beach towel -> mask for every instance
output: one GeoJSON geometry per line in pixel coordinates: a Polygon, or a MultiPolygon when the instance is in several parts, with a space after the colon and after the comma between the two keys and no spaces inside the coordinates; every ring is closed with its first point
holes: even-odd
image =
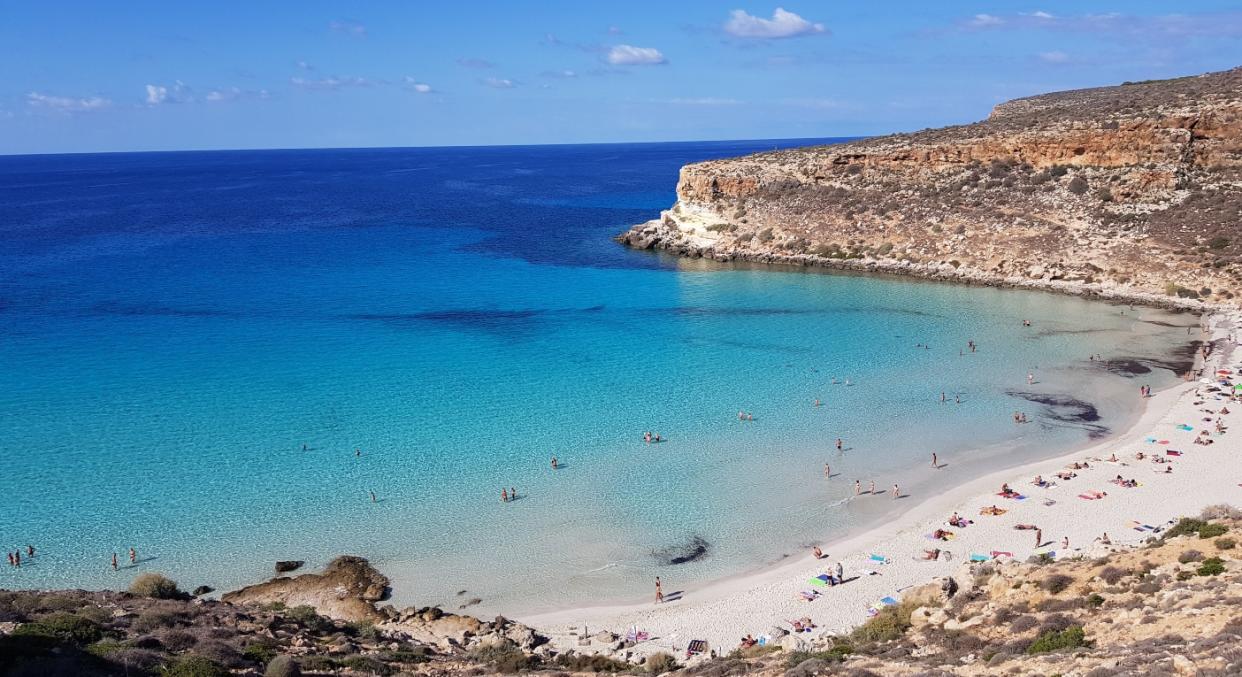
{"type": "Polygon", "coordinates": [[[1079,494],[1078,497],[1087,500],[1097,500],[1103,498],[1100,496],[1093,495],[1087,494],[1079,494]]]}
{"type": "Polygon", "coordinates": [[[1169,449],[1170,450],[1166,450],[1166,455],[1171,456],[1179,457],[1183,455],[1183,452],[1177,450],[1173,450],[1169,449]]]}
{"type": "Polygon", "coordinates": [[[1150,443],[1156,443],[1157,439],[1153,437],[1149,437],[1145,439],[1145,442],[1150,443]]]}
{"type": "Polygon", "coordinates": [[[806,601],[814,601],[818,596],[818,592],[811,590],[802,590],[799,594],[802,599],[806,601]]]}
{"type": "Polygon", "coordinates": [[[985,562],[991,559],[987,556],[982,554],[972,553],[970,556],[970,561],[975,562],[985,562]]]}
{"type": "Polygon", "coordinates": [[[1016,492],[1012,492],[1007,494],[1003,492],[999,492],[995,495],[1005,498],[1013,500],[1025,500],[1026,497],[1016,492]]]}
{"type": "Polygon", "coordinates": [[[1195,429],[1191,426],[1186,424],[1180,424],[1177,428],[1184,431],[1192,431],[1195,429]]]}
{"type": "Polygon", "coordinates": [[[826,574],[821,574],[808,580],[808,583],[812,585],[822,586],[826,586],[828,584],[830,577],[826,574]]]}
{"type": "Polygon", "coordinates": [[[898,601],[894,598],[890,596],[886,596],[879,601],[880,606],[890,606],[897,605],[898,601]]]}
{"type": "Polygon", "coordinates": [[[1166,445],[1170,444],[1170,440],[1161,440],[1157,443],[1161,445],[1166,445]]]}
{"type": "Polygon", "coordinates": [[[1014,556],[1012,552],[1002,551],[997,551],[991,551],[991,556],[994,560],[1000,557],[1006,557],[1013,558],[1014,556]]]}
{"type": "Polygon", "coordinates": [[[868,560],[877,562],[883,564],[889,564],[890,560],[885,556],[872,553],[868,560]]]}

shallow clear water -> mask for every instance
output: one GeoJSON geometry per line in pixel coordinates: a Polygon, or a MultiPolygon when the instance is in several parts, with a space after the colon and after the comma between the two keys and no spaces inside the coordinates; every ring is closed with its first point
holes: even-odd
{"type": "Polygon", "coordinates": [[[314,566],[341,552],[368,555],[394,579],[396,603],[457,605],[459,589],[485,600],[478,610],[516,612],[645,595],[654,574],[684,585],[763,566],[810,542],[823,541],[894,509],[887,498],[850,500],[854,478],[926,495],[930,452],[950,464],[943,482],[1066,450],[1133,417],[1139,384],[1168,385],[1175,376],[1162,368],[1134,379],[1110,373],[1086,357],[1173,359],[1194,319],[1046,294],[684,261],[624,250],[608,237],[670,205],[678,167],[685,162],[772,148],[772,141],[612,146],[148,154],[0,158],[0,515],[0,542],[10,548],[33,542],[42,554],[28,567],[0,570],[0,587],[124,586],[136,570],[109,571],[110,554],[136,546],[146,568],[166,571],[188,588],[206,583],[222,590],[259,580],[277,559],[305,559],[314,566]],[[1098,409],[1098,422],[1081,406],[1045,406],[1021,398],[1018,391],[1075,398],[1098,409]],[[667,565],[697,537],[708,545],[705,559],[667,565]],[[501,487],[517,487],[521,500],[502,505],[501,487]],[[642,444],[648,429],[669,438],[661,445],[642,444]],[[1034,423],[1014,426],[1014,410],[1027,411],[1034,423]],[[823,479],[825,461],[840,475],[823,479]]]}

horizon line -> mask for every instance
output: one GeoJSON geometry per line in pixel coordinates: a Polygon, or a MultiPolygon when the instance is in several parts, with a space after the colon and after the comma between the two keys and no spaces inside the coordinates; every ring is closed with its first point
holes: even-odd
{"type": "Polygon", "coordinates": [[[0,158],[80,156],[135,154],[216,153],[269,152],[376,150],[466,149],[471,148],[523,148],[583,146],[656,145],[697,143],[766,142],[834,140],[842,143],[869,138],[877,135],[859,135],[855,136],[822,136],[755,138],[693,139],[654,141],[619,141],[563,143],[464,144],[389,146],[310,146],[231,148],[197,148],[146,150],[115,150],[27,153],[0,153],[0,158]]]}

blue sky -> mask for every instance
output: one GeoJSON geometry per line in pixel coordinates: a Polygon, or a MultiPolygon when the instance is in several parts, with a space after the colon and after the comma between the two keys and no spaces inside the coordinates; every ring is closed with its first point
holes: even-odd
{"type": "Polygon", "coordinates": [[[1226,69],[1242,64],[1242,2],[1087,2],[1028,0],[863,2],[791,0],[779,4],[669,0],[623,2],[251,2],[1,2],[0,153],[78,152],[132,150],[560,143],[871,135],[977,120],[999,101],[1040,92],[1226,69]]]}

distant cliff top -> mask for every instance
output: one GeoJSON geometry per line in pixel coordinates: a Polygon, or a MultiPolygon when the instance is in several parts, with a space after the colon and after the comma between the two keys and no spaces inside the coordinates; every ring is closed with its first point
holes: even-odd
{"type": "Polygon", "coordinates": [[[1242,68],[1196,76],[1052,93],[999,104],[987,119],[970,124],[871,138],[845,144],[791,149],[686,165],[680,176],[677,205],[657,223],[645,224],[621,239],[634,246],[664,248],[690,255],[870,269],[1024,286],[1069,282],[1106,295],[1159,295],[1233,303],[1242,287],[1242,68]]]}

